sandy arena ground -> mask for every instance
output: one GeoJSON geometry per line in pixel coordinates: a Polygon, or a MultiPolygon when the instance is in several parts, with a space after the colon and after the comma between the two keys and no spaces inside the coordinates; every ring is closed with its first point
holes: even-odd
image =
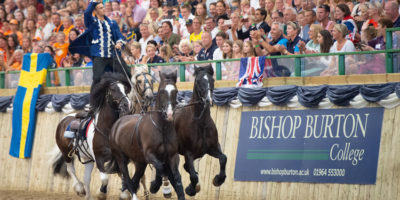
{"type": "MultiPolygon", "coordinates": [[[[0,190],[0,200],[79,200],[84,199],[82,196],[82,198],[76,195],[70,194],[64,194],[60,193],[56,194],[52,193],[34,192],[18,191],[8,191],[0,190]]],[[[106,199],[111,200],[119,200],[118,196],[110,196],[106,199]]],[[[152,200],[160,200],[163,198],[149,198],[152,200]]],[[[141,199],[145,199],[140,196],[139,197],[141,199]]],[[[171,200],[174,200],[174,198],[171,198],[171,200]]],[[[95,199],[97,198],[92,198],[95,199]]]]}

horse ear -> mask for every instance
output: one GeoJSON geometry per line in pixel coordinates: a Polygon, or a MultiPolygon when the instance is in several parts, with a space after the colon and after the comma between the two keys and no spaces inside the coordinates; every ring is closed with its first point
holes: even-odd
{"type": "Polygon", "coordinates": [[[165,78],[162,72],[161,71],[160,69],[159,73],[160,81],[163,81],[165,78]]]}
{"type": "Polygon", "coordinates": [[[197,76],[198,72],[200,68],[201,67],[199,67],[195,65],[194,68],[194,76],[197,76]]]}
{"type": "Polygon", "coordinates": [[[173,80],[175,84],[177,81],[177,73],[178,73],[177,69],[175,69],[173,75],[173,80]]]}
{"type": "Polygon", "coordinates": [[[131,79],[132,84],[135,85],[136,85],[136,77],[134,76],[132,76],[131,79]]]}
{"type": "Polygon", "coordinates": [[[207,72],[211,75],[213,76],[214,72],[212,65],[208,65],[207,67],[206,65],[207,72]]]}

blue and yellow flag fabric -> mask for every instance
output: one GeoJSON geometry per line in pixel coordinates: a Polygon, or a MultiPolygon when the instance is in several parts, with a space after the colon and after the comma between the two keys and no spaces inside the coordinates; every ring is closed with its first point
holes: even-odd
{"type": "Polygon", "coordinates": [[[31,151],[33,143],[34,134],[36,117],[36,112],[35,107],[41,86],[44,82],[46,80],[47,68],[51,63],[53,59],[49,53],[36,54],[35,52],[30,54],[25,54],[23,60],[19,83],[13,105],[12,126],[12,136],[9,155],[19,158],[26,158],[31,156],[31,151]]]}

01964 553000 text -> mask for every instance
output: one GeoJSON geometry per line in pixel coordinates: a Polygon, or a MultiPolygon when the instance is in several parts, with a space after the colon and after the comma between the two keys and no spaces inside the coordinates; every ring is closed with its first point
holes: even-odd
{"type": "Polygon", "coordinates": [[[313,175],[316,176],[338,176],[342,177],[345,176],[345,169],[340,169],[332,168],[328,169],[324,168],[314,168],[313,171],[313,175]]]}

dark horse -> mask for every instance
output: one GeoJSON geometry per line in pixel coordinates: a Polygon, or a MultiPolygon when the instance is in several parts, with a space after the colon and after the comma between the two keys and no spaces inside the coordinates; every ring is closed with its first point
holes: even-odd
{"type": "MultiPolygon", "coordinates": [[[[128,95],[132,101],[132,110],[131,114],[147,112],[148,107],[153,101],[153,83],[152,76],[148,72],[147,66],[135,66],[132,78],[132,84],[133,88],[128,95]]],[[[104,134],[96,134],[93,139],[98,142],[95,144],[93,144],[93,151],[96,160],[96,164],[99,169],[102,182],[98,199],[106,199],[109,176],[107,173],[114,173],[112,172],[105,172],[104,166],[106,162],[112,160],[112,156],[111,151],[109,144],[109,134],[111,130],[111,125],[104,134]]],[[[126,199],[129,197],[129,193],[126,188],[124,184],[120,195],[120,199],[126,199]]],[[[142,179],[141,183],[142,183],[144,189],[144,193],[147,199],[149,193],[145,184],[145,179],[142,179]]]]}
{"type": "Polygon", "coordinates": [[[212,96],[214,88],[213,69],[210,65],[206,67],[195,67],[195,79],[193,93],[191,100],[188,105],[176,110],[175,115],[175,126],[178,137],[179,149],[179,154],[183,155],[185,159],[184,168],[190,175],[191,182],[185,190],[188,195],[193,196],[196,194],[196,186],[198,182],[198,178],[197,173],[194,168],[193,161],[204,156],[206,154],[219,159],[220,167],[220,173],[214,177],[213,182],[214,186],[220,186],[225,181],[226,175],[225,170],[227,158],[222,152],[218,139],[218,132],[214,122],[210,115],[210,107],[212,104],[212,96]]]}
{"type": "Polygon", "coordinates": [[[111,170],[117,167],[122,174],[123,179],[134,199],[137,199],[136,194],[139,184],[139,180],[144,174],[147,164],[152,164],[156,170],[156,179],[151,183],[150,192],[154,193],[158,191],[162,183],[162,175],[167,175],[173,186],[174,187],[179,199],[185,199],[181,180],[181,176],[178,170],[179,161],[177,140],[173,120],[173,115],[176,104],[177,90],[176,85],[176,71],[168,73],[164,72],[160,72],[160,83],[155,106],[155,110],[139,115],[130,115],[122,117],[113,125],[110,137],[110,144],[115,162],[110,162],[107,169],[111,170]],[[130,179],[127,165],[132,159],[136,169],[132,180],[130,179]]]}
{"type": "Polygon", "coordinates": [[[93,160],[99,159],[99,157],[94,157],[93,151],[95,146],[107,145],[108,141],[101,140],[102,136],[108,138],[106,135],[109,131],[113,124],[119,117],[130,113],[131,106],[131,102],[127,95],[131,89],[130,85],[127,79],[123,76],[121,74],[105,73],[101,81],[92,87],[91,98],[91,103],[94,109],[95,109],[94,118],[87,128],[87,140],[79,143],[83,145],[76,145],[75,139],[65,138],[64,134],[71,122],[76,119],[75,115],[70,115],[66,117],[58,124],[56,132],[56,142],[59,149],[55,158],[53,164],[54,174],[64,172],[62,175],[66,176],[70,175],[73,179],[74,190],[81,196],[85,195],[86,199],[91,199],[90,188],[91,173],[94,165],[93,160]],[[84,181],[85,185],[83,186],[80,180],[76,177],[75,170],[73,163],[73,155],[74,153],[79,156],[82,161],[85,165],[84,181]],[[66,165],[68,174],[63,171],[59,171],[66,165]],[[100,139],[95,140],[97,135],[101,135],[100,139]]]}

